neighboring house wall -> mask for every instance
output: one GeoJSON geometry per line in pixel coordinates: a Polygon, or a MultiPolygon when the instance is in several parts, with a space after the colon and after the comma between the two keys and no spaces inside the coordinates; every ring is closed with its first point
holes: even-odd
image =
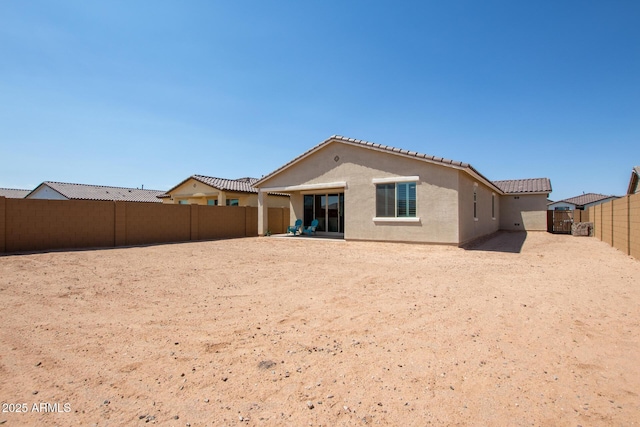
{"type": "Polygon", "coordinates": [[[556,202],[548,205],[548,210],[575,210],[576,206],[575,204],[564,202],[556,202]]]}
{"type": "Polygon", "coordinates": [[[515,231],[547,231],[547,194],[509,194],[502,197],[501,202],[501,211],[500,228],[504,230],[515,231]]]}
{"type": "Polygon", "coordinates": [[[571,210],[585,210],[589,208],[609,201],[617,198],[617,196],[609,196],[592,193],[588,193],[582,195],[561,200],[548,205],[548,210],[555,210],[558,208],[563,208],[567,207],[571,210]]]}
{"type": "Polygon", "coordinates": [[[55,190],[46,185],[42,185],[37,189],[32,192],[28,197],[30,199],[35,199],[56,200],[68,200],[68,198],[64,196],[55,190]]]}
{"type": "Polygon", "coordinates": [[[178,204],[182,201],[186,201],[190,204],[207,205],[209,200],[216,200],[220,192],[216,189],[210,186],[193,179],[189,179],[169,193],[171,197],[162,199],[163,204],[178,204]],[[198,197],[193,197],[194,194],[202,194],[198,197]]]}
{"type": "Polygon", "coordinates": [[[463,244],[484,235],[490,234],[499,230],[500,223],[499,218],[500,197],[496,190],[487,186],[479,181],[474,179],[463,171],[458,171],[459,179],[459,243],[463,244]],[[475,206],[476,214],[474,218],[474,190],[476,195],[475,206]],[[492,195],[494,205],[492,211],[492,195]]]}

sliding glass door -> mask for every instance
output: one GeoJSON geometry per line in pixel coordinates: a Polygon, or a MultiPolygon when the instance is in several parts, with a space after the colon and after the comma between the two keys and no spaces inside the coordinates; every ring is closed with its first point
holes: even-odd
{"type": "Polygon", "coordinates": [[[340,233],[344,233],[344,193],[333,193],[329,194],[312,194],[304,195],[304,227],[309,226],[313,219],[317,219],[318,223],[317,232],[340,233]]]}
{"type": "Polygon", "coordinates": [[[326,195],[314,195],[315,203],[314,218],[318,220],[318,226],[317,231],[324,232],[322,231],[327,231],[326,224],[326,217],[325,213],[326,209],[326,195]]]}

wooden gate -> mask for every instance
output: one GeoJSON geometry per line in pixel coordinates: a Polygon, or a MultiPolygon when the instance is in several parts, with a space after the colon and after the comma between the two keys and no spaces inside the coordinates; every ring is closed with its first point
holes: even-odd
{"type": "Polygon", "coordinates": [[[560,234],[570,234],[573,221],[573,211],[567,210],[550,210],[547,215],[548,229],[549,232],[560,234]]]}

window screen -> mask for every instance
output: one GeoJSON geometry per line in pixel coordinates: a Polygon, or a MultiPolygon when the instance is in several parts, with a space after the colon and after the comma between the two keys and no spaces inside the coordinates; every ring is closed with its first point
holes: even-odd
{"type": "Polygon", "coordinates": [[[416,182],[408,182],[406,183],[400,183],[380,184],[376,185],[376,217],[416,217],[416,182]]]}
{"type": "Polygon", "coordinates": [[[376,217],[395,217],[395,186],[397,185],[393,184],[378,184],[376,187],[376,217]]]}

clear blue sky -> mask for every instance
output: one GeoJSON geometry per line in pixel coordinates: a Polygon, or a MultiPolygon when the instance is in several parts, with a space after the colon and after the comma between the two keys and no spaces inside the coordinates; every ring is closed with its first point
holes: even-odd
{"type": "Polygon", "coordinates": [[[333,134],[337,134],[468,162],[491,180],[550,177],[554,190],[550,198],[557,200],[588,192],[624,195],[632,167],[640,163],[640,0],[436,1],[211,1],[66,1],[0,1],[0,187],[32,189],[45,180],[166,190],[194,173],[229,178],[265,175],[333,134]]]}

